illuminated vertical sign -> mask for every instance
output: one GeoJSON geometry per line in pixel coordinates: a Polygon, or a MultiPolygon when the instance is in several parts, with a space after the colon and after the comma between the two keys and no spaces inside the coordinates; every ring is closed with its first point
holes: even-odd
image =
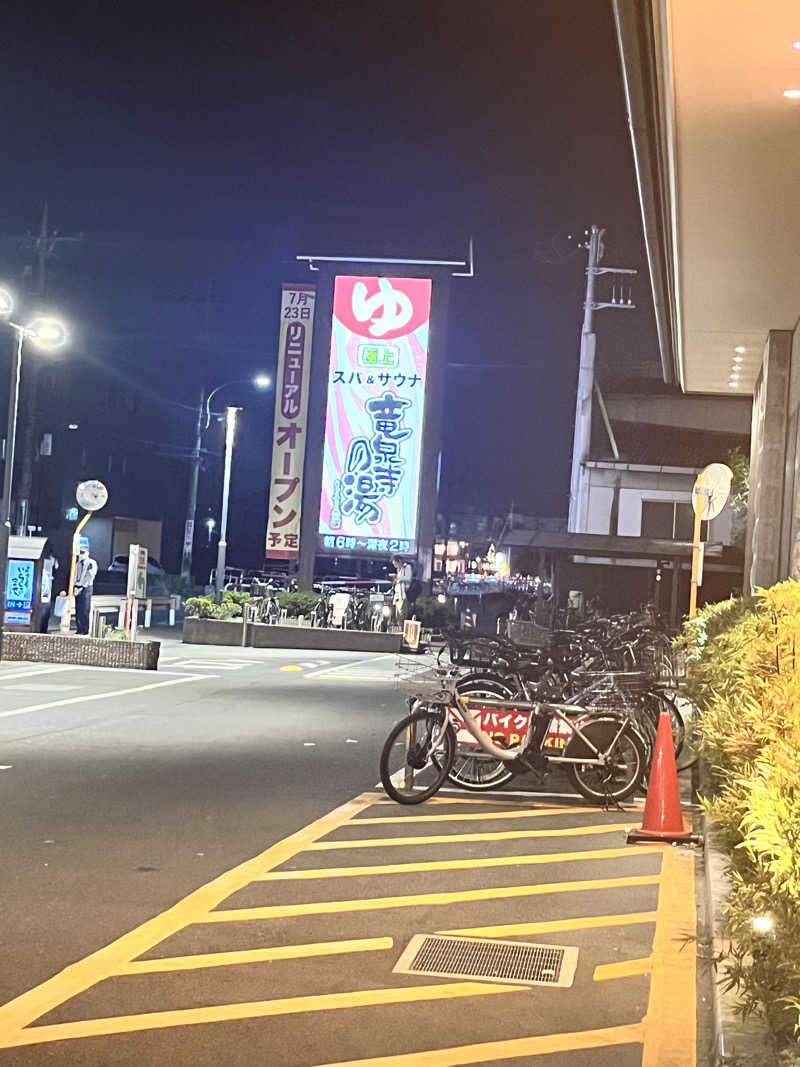
{"type": "Polygon", "coordinates": [[[338,276],[335,281],[318,548],[330,552],[414,554],[416,549],[432,284],[430,279],[415,279],[338,276]]]}
{"type": "Polygon", "coordinates": [[[314,286],[285,283],[282,288],[279,352],[278,358],[270,492],[265,555],[269,558],[295,560],[299,557],[300,526],[308,401],[310,364],[316,290],[314,286]]]}

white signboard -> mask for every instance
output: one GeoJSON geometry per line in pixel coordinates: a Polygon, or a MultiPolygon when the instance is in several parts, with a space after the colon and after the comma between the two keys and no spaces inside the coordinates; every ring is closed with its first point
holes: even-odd
{"type": "Polygon", "coordinates": [[[131,544],[129,548],[129,557],[127,591],[127,598],[146,599],[147,574],[147,547],[131,544]]]}
{"type": "Polygon", "coordinates": [[[279,353],[276,380],[275,414],[269,503],[265,556],[272,559],[295,560],[299,558],[300,529],[311,351],[316,290],[313,285],[283,284],[281,308],[279,353]]]}

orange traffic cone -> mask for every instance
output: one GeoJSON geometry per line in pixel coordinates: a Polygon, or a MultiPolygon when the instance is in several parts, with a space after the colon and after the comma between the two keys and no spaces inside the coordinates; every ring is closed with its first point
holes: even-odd
{"type": "Polygon", "coordinates": [[[702,836],[686,831],[682,813],[674,751],[673,737],[669,712],[665,709],[660,715],[641,830],[628,830],[627,843],[702,843],[702,836]]]}

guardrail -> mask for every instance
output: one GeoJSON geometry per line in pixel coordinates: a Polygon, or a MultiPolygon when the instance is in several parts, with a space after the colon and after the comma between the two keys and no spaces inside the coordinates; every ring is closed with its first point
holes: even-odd
{"type": "MultiPolygon", "coordinates": [[[[101,595],[94,595],[91,603],[89,632],[91,636],[102,637],[107,615],[117,615],[116,629],[124,629],[129,602],[125,596],[101,595]]],[[[176,614],[181,606],[181,596],[177,594],[149,597],[139,600],[130,601],[134,632],[139,623],[140,613],[144,610],[143,628],[150,628],[153,609],[167,609],[170,626],[176,626],[176,614]]]]}

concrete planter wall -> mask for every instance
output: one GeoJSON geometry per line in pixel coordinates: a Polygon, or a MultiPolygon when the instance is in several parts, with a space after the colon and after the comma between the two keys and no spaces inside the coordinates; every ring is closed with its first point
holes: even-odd
{"type": "MultiPolygon", "coordinates": [[[[247,647],[268,648],[357,651],[397,653],[401,646],[402,635],[334,629],[271,625],[251,622],[247,627],[246,642],[247,647]]],[[[183,642],[189,644],[242,645],[242,622],[192,618],[184,619],[183,642]]]]}
{"type": "Polygon", "coordinates": [[[242,630],[243,624],[241,620],[230,620],[204,619],[193,617],[189,617],[184,620],[183,627],[183,643],[195,644],[224,645],[242,646],[242,630]]]}
{"type": "Polygon", "coordinates": [[[45,662],[58,664],[157,670],[160,648],[160,641],[132,642],[69,635],[5,632],[3,636],[3,661],[45,662]]]}

